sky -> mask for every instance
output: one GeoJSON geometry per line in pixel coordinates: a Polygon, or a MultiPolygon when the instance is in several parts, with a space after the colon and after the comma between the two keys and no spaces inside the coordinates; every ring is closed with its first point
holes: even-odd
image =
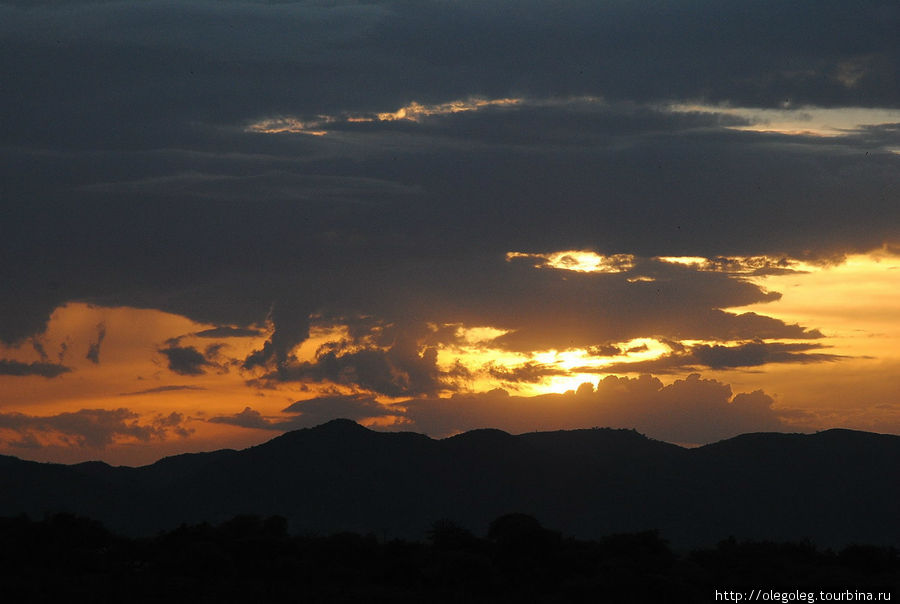
{"type": "Polygon", "coordinates": [[[68,463],[92,459],[137,466],[176,453],[251,446],[288,431],[344,416],[379,430],[411,430],[439,438],[483,426],[518,432],[607,426],[633,428],[653,438],[694,446],[753,431],[809,432],[836,427],[900,434],[900,36],[900,8],[895,1],[466,1],[0,0],[0,352],[0,455],[68,463]]]}

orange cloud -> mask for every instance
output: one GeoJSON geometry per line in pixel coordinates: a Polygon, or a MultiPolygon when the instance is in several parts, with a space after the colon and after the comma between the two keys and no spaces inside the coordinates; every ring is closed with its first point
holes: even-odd
{"type": "Polygon", "coordinates": [[[164,416],[160,415],[141,422],[137,413],[125,408],[110,409],[84,409],[74,412],[65,412],[49,416],[37,416],[18,413],[0,413],[0,432],[16,435],[12,439],[5,437],[0,443],[15,448],[37,447],[44,443],[58,442],[65,445],[102,450],[115,442],[126,441],[146,442],[168,438],[170,432],[181,438],[189,436],[193,430],[184,426],[184,415],[174,412],[164,416]]]}

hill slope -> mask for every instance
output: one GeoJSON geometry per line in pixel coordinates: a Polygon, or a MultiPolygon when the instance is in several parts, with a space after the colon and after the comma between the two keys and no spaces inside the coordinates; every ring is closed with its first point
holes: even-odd
{"type": "Polygon", "coordinates": [[[477,430],[439,441],[415,433],[379,433],[346,420],[336,420],[314,428],[291,432],[246,450],[175,456],[141,468],[116,468],[97,462],[69,466],[28,462],[9,457],[0,457],[0,515],[69,511],[99,519],[115,530],[143,535],[184,522],[220,522],[240,513],[287,516],[294,531],[327,533],[343,530],[419,538],[435,520],[448,518],[482,534],[488,522],[506,512],[519,511],[533,515],[546,525],[583,538],[613,533],[657,529],[679,546],[710,544],[728,536],[777,540],[809,538],[825,546],[862,542],[900,545],[900,521],[895,508],[900,496],[900,437],[839,430],[813,434],[749,434],[691,450],[656,441],[629,430],[596,429],[511,435],[497,430],[477,430]]]}

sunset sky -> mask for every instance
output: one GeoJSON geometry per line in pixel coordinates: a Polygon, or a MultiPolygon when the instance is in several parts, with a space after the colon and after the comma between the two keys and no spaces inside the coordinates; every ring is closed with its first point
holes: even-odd
{"type": "Polygon", "coordinates": [[[410,430],[440,437],[483,426],[516,432],[606,426],[633,428],[656,439],[692,446],[754,431],[807,432],[836,427],[900,434],[900,7],[896,1],[466,1],[0,1],[0,453],[42,461],[146,464],[168,454],[258,444],[282,432],[344,416],[382,430],[410,430]]]}

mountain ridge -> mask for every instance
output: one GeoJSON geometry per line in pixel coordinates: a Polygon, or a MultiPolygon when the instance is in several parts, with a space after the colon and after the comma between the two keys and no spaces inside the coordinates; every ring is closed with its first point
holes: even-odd
{"type": "Polygon", "coordinates": [[[247,449],[176,455],[136,468],[93,462],[71,465],[41,464],[7,456],[0,459],[0,515],[39,515],[61,510],[90,516],[126,534],[147,534],[185,522],[220,522],[240,513],[285,516],[295,531],[325,533],[345,530],[420,538],[437,519],[450,519],[479,533],[492,519],[509,512],[531,513],[546,525],[576,536],[593,537],[611,533],[657,529],[674,543],[687,546],[709,544],[730,536],[776,540],[810,538],[827,546],[858,542],[900,545],[900,523],[892,506],[900,499],[900,486],[890,472],[900,466],[900,436],[834,429],[813,434],[754,433],[691,449],[651,439],[631,430],[597,428],[512,435],[496,429],[477,430],[438,440],[413,432],[376,432],[348,420],[335,420],[315,427],[289,432],[247,449]]]}

